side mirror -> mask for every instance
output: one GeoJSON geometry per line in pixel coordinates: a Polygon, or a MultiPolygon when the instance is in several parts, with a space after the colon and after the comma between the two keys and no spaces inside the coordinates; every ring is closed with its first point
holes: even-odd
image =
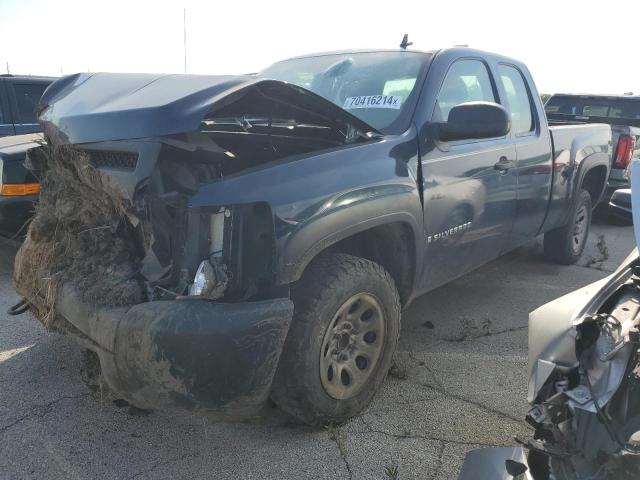
{"type": "Polygon", "coordinates": [[[479,139],[499,137],[506,135],[510,131],[511,125],[510,115],[507,110],[502,106],[498,104],[490,102],[466,102],[458,105],[452,108],[449,113],[447,122],[439,125],[438,132],[438,138],[443,141],[449,141],[469,139],[479,139]]]}

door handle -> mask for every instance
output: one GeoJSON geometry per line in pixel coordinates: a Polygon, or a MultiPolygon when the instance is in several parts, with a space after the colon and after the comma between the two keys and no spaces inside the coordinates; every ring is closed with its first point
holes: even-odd
{"type": "Polygon", "coordinates": [[[514,161],[510,160],[505,156],[501,157],[498,162],[494,164],[494,169],[499,171],[502,175],[507,173],[509,169],[513,168],[515,165],[514,161]]]}

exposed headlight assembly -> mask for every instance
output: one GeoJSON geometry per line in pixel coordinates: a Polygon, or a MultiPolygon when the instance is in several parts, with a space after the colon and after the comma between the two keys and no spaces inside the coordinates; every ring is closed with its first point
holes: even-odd
{"type": "Polygon", "coordinates": [[[226,288],[228,281],[227,267],[222,262],[222,252],[224,233],[225,217],[229,217],[229,210],[221,208],[219,212],[211,215],[210,222],[210,256],[201,262],[194,277],[193,283],[189,288],[189,296],[199,296],[211,299],[216,299],[222,297],[226,288]]]}
{"type": "Polygon", "coordinates": [[[226,270],[226,266],[218,262],[217,258],[213,258],[202,261],[197,270],[195,275],[193,284],[189,288],[189,296],[199,296],[210,299],[217,299],[223,296],[225,290],[228,282],[228,276],[226,270]]]}

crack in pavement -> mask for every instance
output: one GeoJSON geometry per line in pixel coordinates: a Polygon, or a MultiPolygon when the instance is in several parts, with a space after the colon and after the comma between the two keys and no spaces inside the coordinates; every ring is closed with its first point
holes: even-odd
{"type": "Polygon", "coordinates": [[[438,448],[438,452],[436,462],[436,467],[432,476],[431,479],[434,480],[437,478],[442,468],[443,462],[443,458],[446,445],[446,442],[442,441],[441,441],[438,448]]]}
{"type": "Polygon", "coordinates": [[[88,392],[76,395],[63,396],[45,404],[32,407],[23,415],[19,417],[11,423],[4,426],[0,427],[0,435],[14,426],[30,418],[41,418],[52,412],[52,407],[62,401],[70,399],[77,399],[89,396],[90,392],[88,392]]]}
{"type": "Polygon", "coordinates": [[[480,441],[467,441],[455,440],[432,436],[419,434],[397,434],[374,428],[361,416],[357,417],[363,424],[367,430],[368,433],[376,433],[400,440],[407,439],[417,439],[441,442],[441,443],[445,443],[470,446],[475,446],[477,445],[489,447],[498,447],[507,446],[507,444],[493,444],[480,441]]]}
{"type": "Polygon", "coordinates": [[[481,409],[499,416],[514,421],[521,425],[524,419],[516,417],[484,404],[450,392],[446,388],[442,381],[437,376],[433,370],[423,361],[418,359],[413,351],[407,350],[408,355],[413,361],[417,362],[419,366],[426,368],[436,385],[415,381],[408,378],[407,381],[416,385],[422,386],[439,393],[445,396],[450,397],[475,406],[481,409]],[[421,361],[425,365],[420,365],[421,361]]]}
{"type": "Polygon", "coordinates": [[[430,389],[438,392],[445,396],[453,398],[477,407],[488,412],[512,421],[520,425],[524,422],[523,418],[516,417],[497,409],[484,404],[450,392],[443,387],[439,387],[420,382],[411,382],[417,385],[423,386],[430,389]]]}
{"type": "Polygon", "coordinates": [[[142,475],[153,472],[159,467],[170,464],[176,462],[184,460],[190,457],[195,457],[199,455],[195,452],[190,453],[186,453],[179,456],[175,457],[169,459],[156,462],[151,467],[147,468],[135,473],[127,478],[127,480],[131,480],[137,478],[142,475]]]}
{"type": "Polygon", "coordinates": [[[338,448],[341,457],[345,465],[348,475],[349,480],[353,480],[353,473],[349,462],[347,456],[346,448],[344,444],[344,433],[340,426],[331,424],[327,427],[328,429],[328,435],[329,439],[335,443],[338,448]]]}
{"type": "Polygon", "coordinates": [[[527,324],[523,326],[512,327],[501,330],[493,332],[489,331],[478,335],[473,335],[468,333],[464,333],[460,336],[452,339],[444,338],[439,337],[440,340],[444,340],[446,342],[460,343],[469,340],[474,340],[494,336],[500,335],[506,333],[524,330],[529,328],[527,324]]]}
{"type": "Polygon", "coordinates": [[[444,384],[440,380],[435,373],[431,368],[425,361],[420,360],[416,357],[414,352],[410,350],[406,350],[410,358],[416,362],[420,366],[424,367],[430,375],[435,383],[444,391],[445,389],[444,384]]]}

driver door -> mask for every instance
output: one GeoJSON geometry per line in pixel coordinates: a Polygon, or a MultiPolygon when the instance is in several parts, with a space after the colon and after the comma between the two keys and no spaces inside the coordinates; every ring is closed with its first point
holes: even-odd
{"type": "MultiPolygon", "coordinates": [[[[421,153],[421,163],[423,175],[424,219],[426,250],[423,284],[427,290],[443,284],[493,259],[499,255],[511,231],[515,217],[517,171],[515,167],[516,151],[509,134],[498,138],[461,140],[451,142],[427,141],[433,147],[421,153]]],[[[480,101],[500,103],[498,91],[489,67],[482,59],[464,58],[455,61],[449,67],[437,95],[431,119],[432,123],[447,121],[449,111],[455,106],[465,102],[480,101]]]]}

